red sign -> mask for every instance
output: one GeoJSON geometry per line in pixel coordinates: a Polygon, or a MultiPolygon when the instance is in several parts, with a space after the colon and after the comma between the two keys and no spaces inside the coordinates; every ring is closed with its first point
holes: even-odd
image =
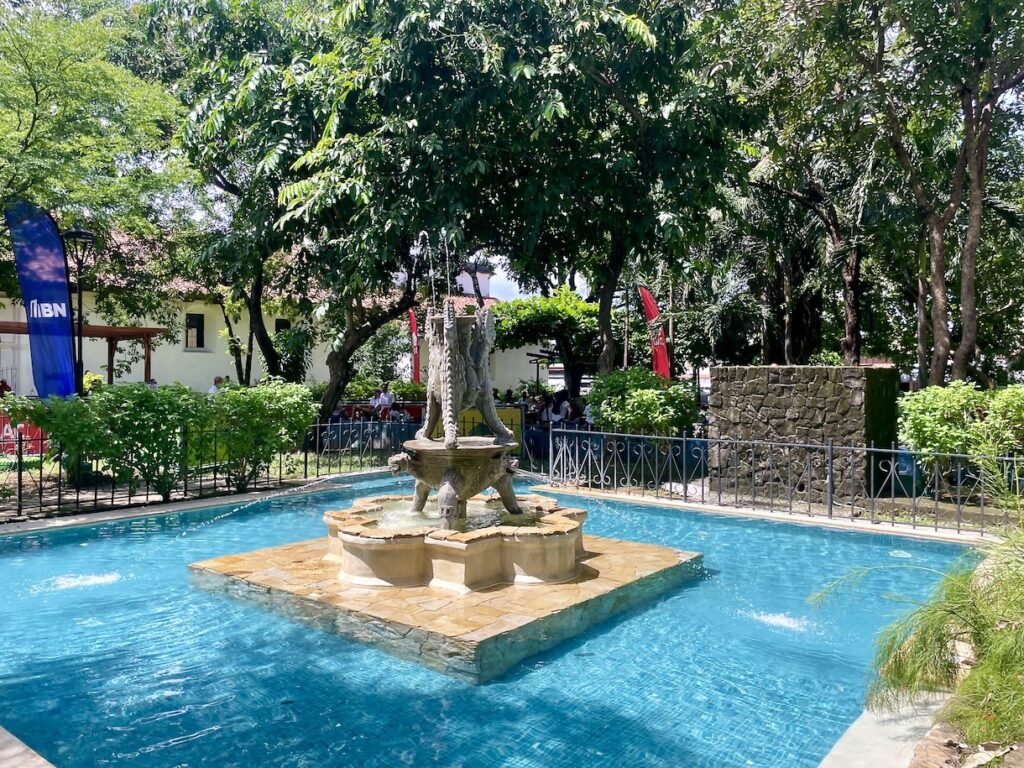
{"type": "Polygon", "coordinates": [[[408,314],[412,346],[412,380],[417,384],[421,383],[419,337],[416,316],[414,310],[410,308],[408,314]]]}
{"type": "Polygon", "coordinates": [[[638,287],[649,331],[652,354],[652,367],[655,374],[666,379],[670,378],[670,372],[667,351],[667,347],[663,328],[660,322],[660,312],[653,296],[649,290],[643,286],[638,287]]]}
{"type": "Polygon", "coordinates": [[[22,435],[22,454],[38,455],[44,453],[47,447],[47,436],[41,429],[31,424],[24,423],[20,424],[12,424],[10,420],[6,415],[0,414],[0,453],[8,455],[16,455],[18,450],[18,433],[22,435]]]}

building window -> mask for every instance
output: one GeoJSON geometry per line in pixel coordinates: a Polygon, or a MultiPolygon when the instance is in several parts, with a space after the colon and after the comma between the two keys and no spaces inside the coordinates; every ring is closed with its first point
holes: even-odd
{"type": "Polygon", "coordinates": [[[278,333],[289,330],[291,328],[292,324],[290,320],[281,318],[276,318],[274,324],[275,334],[278,333]]]}
{"type": "Polygon", "coordinates": [[[205,319],[204,315],[195,313],[186,313],[185,320],[186,335],[185,344],[185,349],[205,349],[204,328],[205,319]]]}

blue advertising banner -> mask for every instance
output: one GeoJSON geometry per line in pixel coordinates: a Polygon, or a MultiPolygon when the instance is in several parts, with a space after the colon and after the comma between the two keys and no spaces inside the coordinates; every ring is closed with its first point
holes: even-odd
{"type": "Polygon", "coordinates": [[[14,202],[5,209],[5,216],[10,230],[18,276],[27,317],[34,383],[39,397],[68,396],[76,392],[72,337],[72,318],[66,259],[60,234],[53,220],[45,211],[27,202],[14,202]]]}

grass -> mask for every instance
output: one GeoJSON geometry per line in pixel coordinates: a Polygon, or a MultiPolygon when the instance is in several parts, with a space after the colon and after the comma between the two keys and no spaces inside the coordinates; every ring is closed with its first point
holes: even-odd
{"type": "Polygon", "coordinates": [[[976,568],[964,564],[944,575],[930,599],[880,633],[874,667],[876,675],[869,690],[869,706],[890,710],[912,700],[925,691],[955,691],[941,717],[960,729],[968,742],[976,744],[988,741],[1007,743],[1024,740],[1024,528],[1008,530],[1002,541],[987,548],[985,560],[976,568]],[[964,676],[958,661],[958,643],[967,643],[975,651],[976,663],[964,676]]]}
{"type": "MultiPolygon", "coordinates": [[[[868,705],[873,709],[896,710],[915,701],[921,694],[938,691],[954,692],[939,718],[961,729],[965,740],[975,745],[989,741],[1007,744],[1024,740],[1024,527],[1007,529],[1002,540],[984,549],[984,560],[962,563],[945,573],[929,599],[879,633],[874,664],[875,676],[868,690],[868,705]],[[960,656],[973,649],[976,661],[972,667],[962,667],[960,656]]],[[[920,566],[896,565],[854,570],[809,598],[812,603],[821,603],[844,587],[858,588],[873,571],[897,569],[923,570],[920,566]]]]}

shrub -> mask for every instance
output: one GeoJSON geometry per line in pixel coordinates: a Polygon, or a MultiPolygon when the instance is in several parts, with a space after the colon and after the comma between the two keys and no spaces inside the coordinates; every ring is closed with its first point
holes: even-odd
{"type": "MultiPolygon", "coordinates": [[[[354,401],[369,400],[382,385],[381,379],[362,377],[357,377],[350,382],[346,388],[344,395],[344,399],[354,401]]],[[[426,400],[426,385],[397,380],[388,382],[390,391],[400,400],[416,402],[426,400]]]]}
{"type": "Polygon", "coordinates": [[[69,479],[75,483],[81,483],[84,473],[83,469],[101,448],[103,436],[88,401],[75,396],[64,399],[55,396],[45,400],[8,396],[3,399],[3,408],[12,421],[32,423],[49,435],[47,451],[49,456],[55,457],[60,449],[69,479]]]}
{"type": "Polygon", "coordinates": [[[423,402],[426,398],[426,388],[425,384],[408,381],[396,381],[390,383],[390,389],[395,395],[398,400],[410,402],[423,402]]]}
{"type": "Polygon", "coordinates": [[[911,448],[919,451],[939,453],[967,453],[975,447],[979,425],[986,412],[991,397],[990,393],[978,390],[974,385],[963,382],[954,382],[945,387],[929,387],[907,395],[899,401],[899,436],[901,441],[911,448]]]}
{"type": "Polygon", "coordinates": [[[827,350],[822,350],[811,355],[808,359],[808,364],[814,366],[839,366],[843,365],[843,360],[841,355],[835,351],[827,350]]]}
{"type": "Polygon", "coordinates": [[[213,434],[207,434],[202,445],[206,455],[210,455],[212,436],[216,435],[216,454],[213,458],[220,463],[229,482],[240,492],[246,490],[253,481],[268,469],[275,455],[291,449],[302,437],[316,413],[316,405],[310,396],[309,389],[303,385],[287,383],[279,379],[270,379],[253,388],[230,387],[209,397],[213,434]]]}
{"type": "Polygon", "coordinates": [[[1006,453],[1024,448],[1024,385],[1013,385],[992,393],[987,402],[987,411],[983,420],[976,429],[973,438],[976,443],[984,442],[993,446],[1001,453],[1006,453]]]}
{"type": "Polygon", "coordinates": [[[647,368],[632,368],[601,375],[595,382],[587,399],[592,403],[596,426],[605,430],[629,433],[652,433],[671,436],[684,435],[690,430],[698,415],[698,402],[690,388],[680,385],[666,386],[666,382],[647,368]]]}
{"type": "Polygon", "coordinates": [[[349,400],[357,401],[364,400],[369,400],[375,392],[381,385],[380,380],[363,377],[355,377],[347,386],[344,393],[344,399],[349,400]]]}
{"type": "Polygon", "coordinates": [[[539,382],[534,379],[520,379],[518,384],[514,391],[519,394],[525,391],[528,397],[533,398],[555,394],[555,388],[544,382],[539,382]]]}
{"type": "Polygon", "coordinates": [[[206,397],[181,384],[164,385],[154,388],[140,383],[105,387],[92,394],[87,402],[100,437],[96,452],[107,464],[116,479],[134,485],[138,476],[166,501],[181,474],[184,459],[182,430],[194,433],[206,422],[209,405],[206,397]]]}

